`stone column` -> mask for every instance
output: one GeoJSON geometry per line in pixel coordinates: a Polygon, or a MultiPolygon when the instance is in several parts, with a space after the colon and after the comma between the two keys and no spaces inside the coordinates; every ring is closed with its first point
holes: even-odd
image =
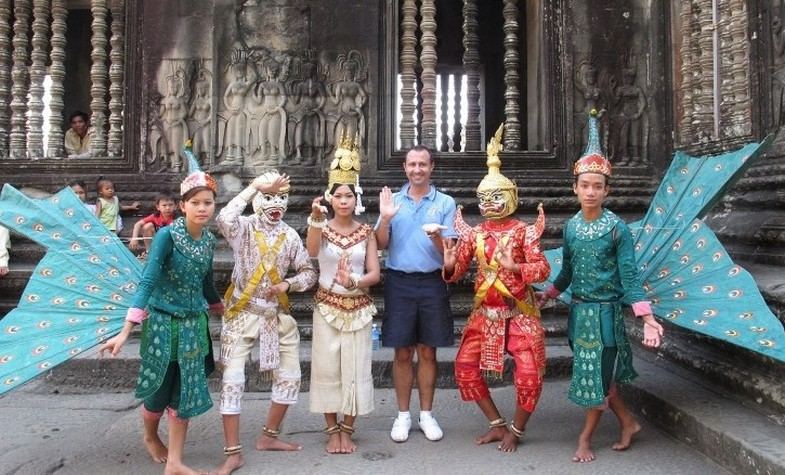
{"type": "Polygon", "coordinates": [[[680,21],[681,45],[679,53],[681,60],[680,76],[681,81],[680,88],[680,93],[682,97],[681,106],[681,115],[679,119],[680,139],[682,143],[686,143],[693,137],[694,133],[692,122],[692,115],[694,111],[694,80],[692,70],[693,41],[692,34],[692,27],[693,15],[691,2],[682,2],[682,8],[680,14],[680,21]]]}
{"type": "Polygon", "coordinates": [[[43,83],[46,75],[49,41],[48,42],[50,5],[50,0],[34,0],[33,6],[34,18],[32,25],[33,32],[32,41],[32,52],[31,56],[32,62],[30,69],[29,112],[27,124],[27,152],[30,159],[39,159],[44,157],[43,144],[43,103],[44,87],[43,83]]]}
{"type": "Polygon", "coordinates": [[[15,0],[14,13],[15,20],[13,28],[14,33],[13,40],[13,66],[11,74],[13,82],[11,108],[12,112],[10,142],[10,157],[16,159],[26,158],[26,129],[27,97],[29,85],[29,74],[28,65],[30,57],[28,48],[29,44],[28,38],[31,9],[31,0],[15,0]]]}
{"type": "Polygon", "coordinates": [[[65,77],[65,70],[66,24],[67,15],[66,0],[52,0],[52,26],[51,49],[50,57],[51,61],[49,72],[52,82],[50,104],[51,115],[49,122],[50,126],[47,150],[48,157],[53,158],[62,157],[64,136],[62,129],[64,104],[63,99],[64,92],[63,81],[65,77]]]}
{"type": "Polygon", "coordinates": [[[11,122],[10,110],[8,106],[11,94],[11,28],[10,24],[11,12],[10,6],[8,2],[0,3],[0,158],[6,158],[9,154],[8,141],[11,122]]]}
{"type": "Polygon", "coordinates": [[[124,24],[125,0],[114,0],[112,4],[111,45],[111,52],[110,56],[111,64],[109,72],[110,86],[110,100],[109,105],[110,115],[109,120],[110,126],[108,142],[108,153],[110,157],[119,157],[122,153],[122,128],[124,99],[123,101],[124,63],[124,24]]]}
{"type": "Polygon", "coordinates": [[[452,137],[453,147],[452,151],[459,152],[461,151],[461,133],[462,129],[461,120],[461,106],[462,78],[462,74],[456,74],[454,77],[454,116],[453,139],[452,137]]]}
{"type": "Polygon", "coordinates": [[[448,132],[449,108],[449,74],[442,73],[439,77],[441,89],[441,112],[441,121],[440,134],[441,136],[440,151],[447,152],[451,151],[451,141],[448,132]]]}
{"type": "Polygon", "coordinates": [[[93,16],[91,44],[92,48],[91,56],[92,64],[90,72],[91,84],[91,123],[95,130],[94,134],[91,140],[91,153],[93,157],[105,156],[107,151],[106,134],[105,128],[106,122],[106,110],[107,106],[105,97],[107,92],[107,68],[106,64],[107,58],[107,0],[91,0],[91,11],[93,16]]]}
{"type": "Polygon", "coordinates": [[[505,72],[504,80],[505,84],[505,129],[503,141],[505,150],[519,150],[521,137],[519,114],[520,110],[519,102],[520,94],[518,85],[520,78],[518,70],[519,66],[518,37],[519,24],[517,19],[518,15],[518,9],[517,0],[504,0],[503,14],[504,18],[503,30],[505,34],[504,41],[505,51],[503,61],[505,72]]]}
{"type": "Polygon", "coordinates": [[[402,115],[399,133],[402,149],[407,150],[414,146],[415,134],[415,125],[414,120],[415,106],[414,102],[415,96],[415,89],[414,85],[416,80],[415,67],[417,59],[415,48],[417,41],[415,31],[417,26],[416,19],[417,8],[415,0],[404,0],[402,7],[403,16],[401,24],[402,31],[401,38],[401,50],[400,61],[401,69],[400,73],[401,81],[401,99],[400,110],[402,115]]]}
{"type": "Polygon", "coordinates": [[[422,0],[420,9],[421,19],[420,28],[422,33],[420,41],[421,47],[421,53],[420,62],[422,66],[422,72],[421,76],[423,85],[422,90],[422,136],[420,142],[432,149],[436,149],[436,107],[435,103],[436,93],[436,67],[437,63],[436,44],[436,9],[435,0],[422,0]]]}
{"type": "Polygon", "coordinates": [[[741,137],[751,134],[751,127],[752,121],[749,89],[750,85],[749,71],[750,59],[748,33],[749,26],[747,6],[745,0],[732,0],[722,3],[721,20],[722,29],[720,43],[726,46],[721,49],[721,63],[725,68],[723,74],[722,89],[722,130],[725,137],[741,137]]]}
{"type": "Polygon", "coordinates": [[[478,25],[478,11],[477,0],[464,0],[463,9],[463,44],[464,48],[463,63],[467,78],[467,114],[465,132],[465,151],[476,151],[481,149],[481,127],[479,119],[480,111],[480,66],[478,25]]]}

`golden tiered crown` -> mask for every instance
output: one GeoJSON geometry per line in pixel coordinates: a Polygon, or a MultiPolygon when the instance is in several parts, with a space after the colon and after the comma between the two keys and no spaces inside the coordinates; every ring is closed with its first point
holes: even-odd
{"type": "Polygon", "coordinates": [[[328,182],[327,193],[337,184],[342,184],[351,185],[356,187],[359,183],[359,174],[361,167],[361,163],[359,149],[358,137],[352,138],[342,134],[339,145],[335,152],[328,175],[328,182]]]}

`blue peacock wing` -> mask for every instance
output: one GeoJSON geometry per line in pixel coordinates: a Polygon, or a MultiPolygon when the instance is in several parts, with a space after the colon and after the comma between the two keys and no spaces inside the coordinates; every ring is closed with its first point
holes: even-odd
{"type": "Polygon", "coordinates": [[[39,200],[31,199],[6,184],[0,196],[0,223],[47,248],[47,253],[35,268],[17,307],[0,321],[0,394],[7,392],[40,374],[98,344],[119,331],[123,324],[126,311],[141,275],[141,265],[116,237],[106,229],[68,187],[49,198],[39,200]]]}

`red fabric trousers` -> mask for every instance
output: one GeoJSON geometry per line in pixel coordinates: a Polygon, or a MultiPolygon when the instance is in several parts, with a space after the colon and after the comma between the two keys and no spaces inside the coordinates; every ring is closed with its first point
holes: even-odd
{"type": "MultiPolygon", "coordinates": [[[[533,317],[519,316],[508,320],[506,328],[505,350],[515,361],[514,377],[517,405],[529,413],[534,411],[542,391],[545,360],[544,332],[538,318],[533,317]]],[[[473,314],[464,330],[462,339],[455,363],[455,378],[463,401],[477,401],[491,397],[481,369],[480,363],[484,338],[484,316],[480,314],[473,314]]]]}

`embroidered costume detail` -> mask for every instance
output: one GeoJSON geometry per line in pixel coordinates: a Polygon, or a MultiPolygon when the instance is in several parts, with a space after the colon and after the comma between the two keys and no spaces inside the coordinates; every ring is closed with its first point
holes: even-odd
{"type": "Polygon", "coordinates": [[[217,183],[212,176],[202,171],[192,149],[192,144],[191,139],[187,140],[183,151],[183,155],[188,162],[188,167],[189,173],[180,186],[180,194],[183,196],[192,189],[199,187],[206,187],[217,194],[218,190],[217,183]]]}
{"type": "Polygon", "coordinates": [[[463,401],[476,401],[491,397],[483,375],[500,377],[504,368],[504,354],[510,352],[515,362],[515,378],[517,405],[529,412],[533,412],[541,393],[546,362],[545,355],[544,333],[530,284],[546,279],[551,270],[540,248],[539,238],[544,228],[544,213],[540,205],[536,222],[531,226],[510,217],[517,205],[517,187],[499,172],[500,162],[497,155],[501,148],[501,127],[488,147],[489,173],[478,188],[477,194],[480,201],[480,210],[486,220],[473,228],[464,222],[460,210],[456,211],[455,226],[459,238],[455,251],[455,264],[450,273],[445,269],[443,276],[447,282],[456,282],[469,270],[472,260],[477,260],[474,307],[464,331],[455,364],[455,378],[463,401]],[[517,267],[515,271],[501,264],[502,254],[508,254],[517,267]]]}
{"type": "MultiPolygon", "coordinates": [[[[282,220],[288,200],[289,186],[274,194],[263,194],[250,187],[231,200],[218,215],[217,221],[219,228],[232,248],[235,264],[232,272],[231,285],[226,294],[227,309],[224,315],[221,336],[221,361],[225,367],[223,381],[220,410],[221,414],[240,414],[242,391],[245,385],[245,364],[255,343],[259,341],[259,364],[263,378],[272,378],[272,401],[281,404],[294,404],[298,398],[300,383],[299,343],[300,339],[296,321],[288,312],[289,306],[287,292],[267,297],[267,289],[284,281],[288,283],[288,292],[303,292],[316,282],[316,274],[298,233],[282,220]],[[254,202],[255,215],[241,216],[250,201],[254,202]],[[295,274],[286,279],[287,271],[294,270],[295,274]]],[[[270,184],[280,175],[272,170],[261,176],[270,184]]]]}

